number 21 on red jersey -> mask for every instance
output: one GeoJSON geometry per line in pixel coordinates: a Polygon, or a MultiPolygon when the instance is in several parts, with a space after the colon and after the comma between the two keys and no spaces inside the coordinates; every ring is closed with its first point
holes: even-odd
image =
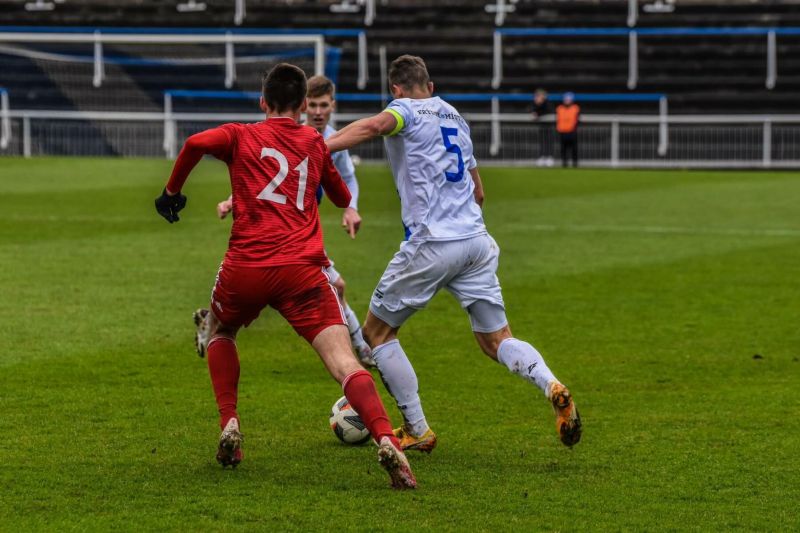
{"type": "MultiPolygon", "coordinates": [[[[265,188],[258,194],[257,198],[261,200],[271,201],[283,205],[287,202],[287,196],[275,192],[276,190],[285,179],[289,172],[289,166],[288,161],[284,154],[277,149],[264,147],[261,153],[261,158],[270,157],[276,160],[279,165],[279,171],[269,182],[265,188]]],[[[298,190],[295,204],[298,210],[304,211],[304,199],[306,188],[308,173],[308,156],[300,163],[293,170],[298,172],[299,176],[298,190]]]]}

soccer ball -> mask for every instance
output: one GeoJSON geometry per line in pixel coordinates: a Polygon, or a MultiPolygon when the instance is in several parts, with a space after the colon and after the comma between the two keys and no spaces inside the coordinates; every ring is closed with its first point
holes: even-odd
{"type": "Polygon", "coordinates": [[[356,411],[351,406],[347,398],[343,396],[332,407],[329,420],[331,428],[339,440],[345,443],[353,445],[358,445],[366,443],[369,439],[370,435],[368,430],[356,411]]]}

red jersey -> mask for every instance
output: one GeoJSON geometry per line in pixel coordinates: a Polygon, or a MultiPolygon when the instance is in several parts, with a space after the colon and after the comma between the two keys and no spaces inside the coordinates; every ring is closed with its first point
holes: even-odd
{"type": "Polygon", "coordinates": [[[229,264],[262,267],[297,264],[330,265],[324,250],[315,192],[321,184],[336,207],[347,207],[352,196],[332,162],[331,155],[321,135],[313,128],[298,124],[292,118],[278,117],[254,124],[228,124],[196,134],[188,139],[177,159],[167,187],[172,194],[178,192],[192,169],[204,154],[210,154],[228,164],[233,200],[233,225],[225,262],[229,264]]]}

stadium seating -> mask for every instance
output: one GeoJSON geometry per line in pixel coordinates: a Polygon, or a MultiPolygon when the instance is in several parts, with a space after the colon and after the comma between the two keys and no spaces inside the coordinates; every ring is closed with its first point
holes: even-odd
{"type": "MultiPolygon", "coordinates": [[[[800,78],[800,36],[779,37],[777,46],[778,78],[774,90],[765,88],[767,43],[764,35],[641,36],[639,40],[639,81],[636,91],[669,93],[672,113],[719,112],[794,112],[800,78]]],[[[365,92],[380,91],[378,47],[385,45],[389,59],[403,52],[424,55],[439,90],[447,92],[485,92],[491,90],[494,15],[486,11],[487,0],[451,1],[432,3],[413,0],[378,2],[378,12],[373,24],[367,28],[370,78],[365,92]]],[[[159,109],[164,88],[223,90],[223,66],[208,66],[176,78],[170,66],[143,68],[127,65],[113,66],[126,76],[108,77],[108,83],[82,100],[77,95],[91,86],[91,63],[62,74],[43,62],[0,54],[0,84],[9,89],[13,107],[112,109],[122,105],[131,110],[159,109]]],[[[528,93],[540,86],[552,91],[627,92],[628,41],[625,35],[612,37],[575,36],[504,37],[504,76],[501,91],[528,93]]],[[[232,27],[232,1],[208,0],[206,12],[178,13],[173,3],[122,0],[111,4],[94,0],[67,0],[51,12],[25,12],[20,2],[0,1],[0,25],[152,26],[155,19],[163,27],[232,27]]],[[[771,2],[685,0],[671,13],[640,13],[636,28],[669,27],[723,27],[800,25],[800,12],[791,1],[776,0],[771,2]]],[[[532,0],[518,2],[505,19],[505,27],[626,27],[627,0],[532,0]]],[[[330,2],[266,1],[248,3],[244,28],[364,28],[363,13],[330,13],[330,2]]],[[[338,83],[342,92],[357,92],[357,42],[352,37],[327,37],[328,44],[341,49],[338,83]]],[[[640,111],[635,105],[607,103],[591,107],[595,111],[640,111]]],[[[347,110],[374,109],[374,104],[347,104],[347,110]]],[[[233,88],[252,91],[253,84],[239,83],[233,88]]],[[[466,108],[485,109],[485,104],[465,104],[466,108]]],[[[527,105],[519,103],[509,109],[524,110],[527,105]]]]}

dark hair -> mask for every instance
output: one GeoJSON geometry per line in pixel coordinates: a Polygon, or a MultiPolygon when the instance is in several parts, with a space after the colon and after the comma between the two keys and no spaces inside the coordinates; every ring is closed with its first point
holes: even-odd
{"type": "Polygon", "coordinates": [[[333,81],[322,75],[315,75],[308,79],[307,84],[307,97],[312,98],[318,98],[326,95],[330,95],[332,99],[335,98],[335,87],[333,81]]]}
{"type": "Polygon", "coordinates": [[[306,88],[307,84],[305,73],[297,66],[286,63],[280,63],[264,74],[262,88],[263,97],[269,107],[277,112],[283,112],[289,110],[296,110],[301,107],[306,96],[306,88]]]}
{"type": "Polygon", "coordinates": [[[416,86],[426,87],[430,79],[425,63],[421,57],[409,55],[401,55],[392,62],[389,69],[388,76],[390,85],[397,85],[405,89],[411,89],[416,86]]]}

